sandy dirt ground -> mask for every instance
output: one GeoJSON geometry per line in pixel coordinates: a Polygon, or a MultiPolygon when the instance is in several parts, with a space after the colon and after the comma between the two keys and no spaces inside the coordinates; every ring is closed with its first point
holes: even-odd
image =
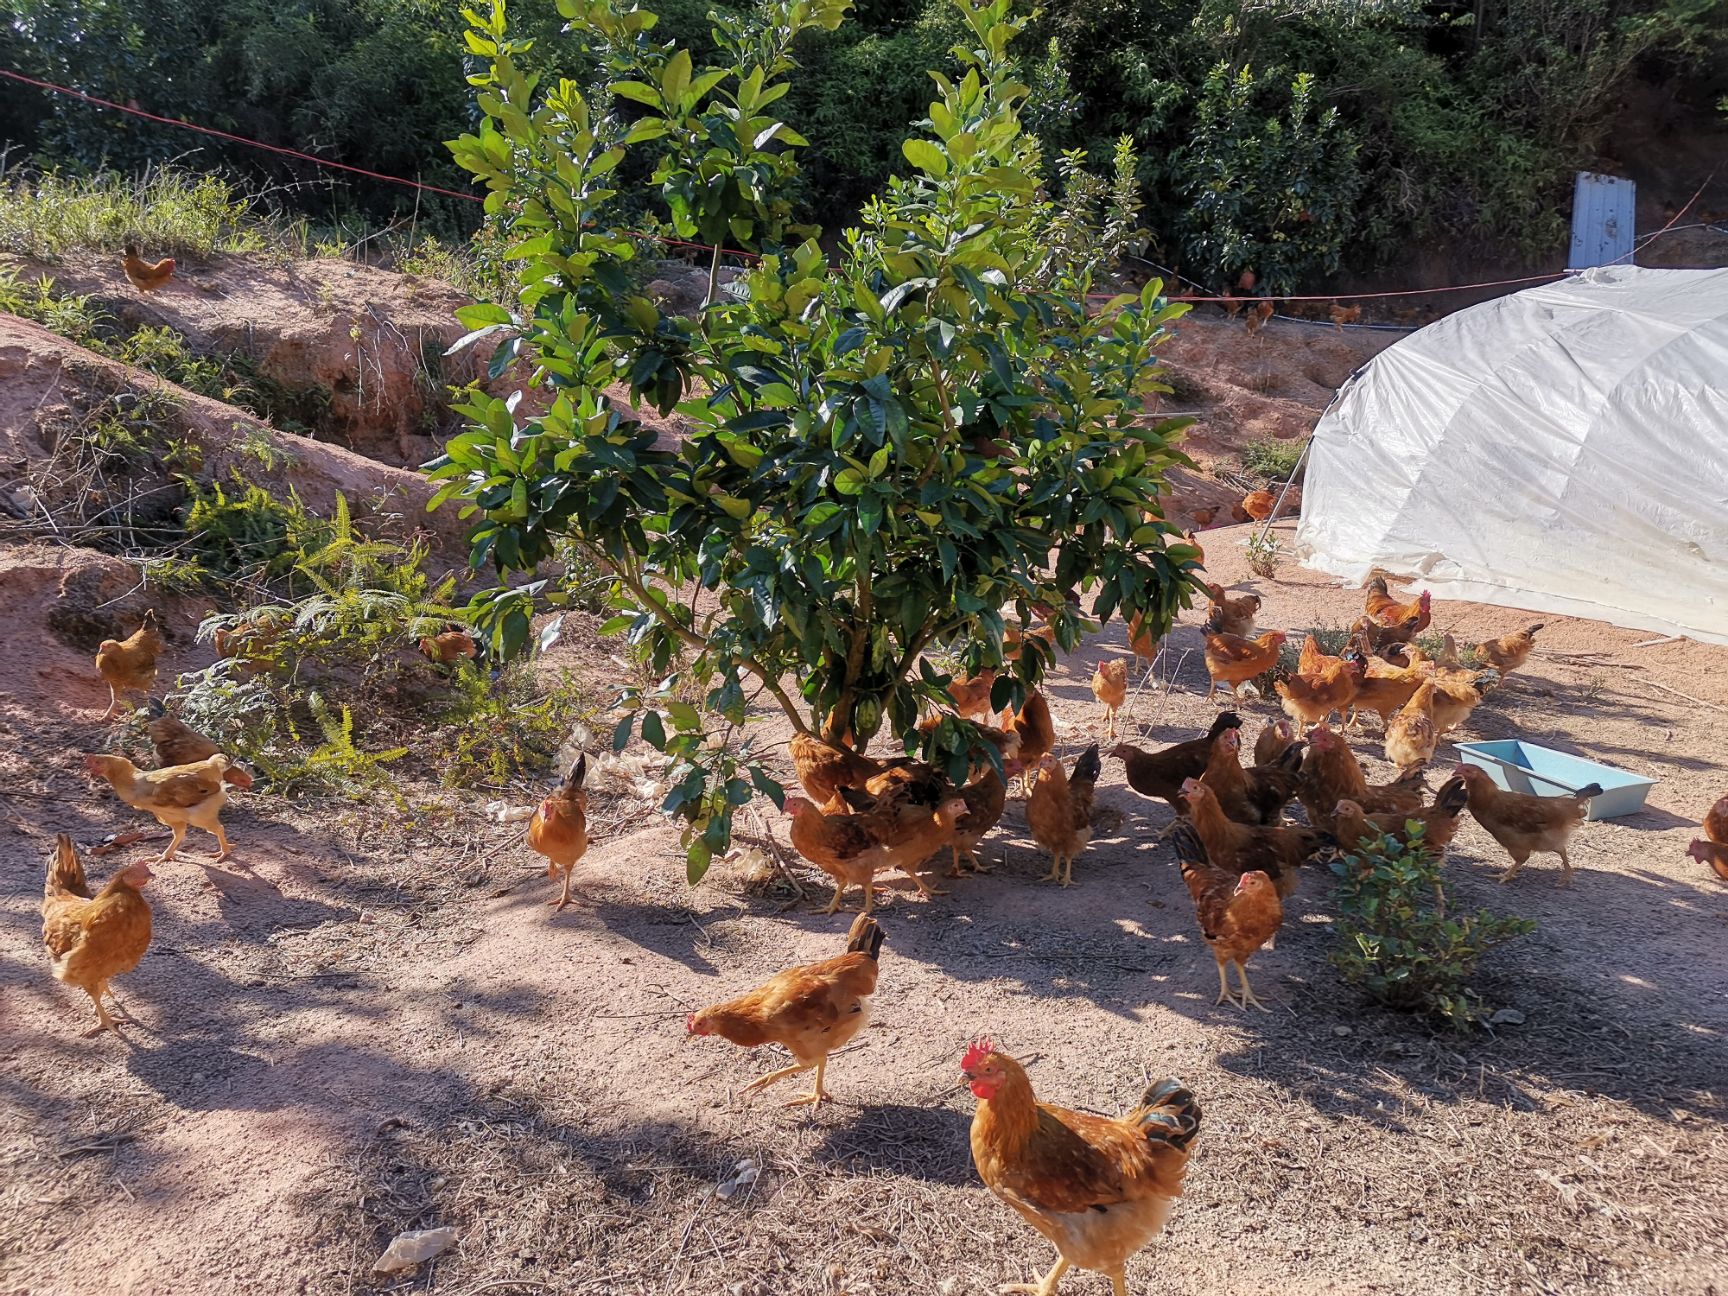
{"type": "MultiPolygon", "coordinates": [[[[1067,891],[1045,882],[1018,803],[986,846],[994,871],[929,902],[890,879],[881,983],[870,1028],[828,1068],[833,1106],[785,1110],[786,1086],[743,1100],[736,1093],[780,1056],[684,1036],[685,1013],[742,991],[781,967],[838,953],[854,908],[826,917],[827,879],[795,863],[806,896],[723,863],[692,890],[673,833],[627,796],[596,794],[596,842],[578,872],[581,902],[557,915],[518,825],[487,824],[472,805],[406,788],[404,806],[292,805],[239,795],[226,815],[238,854],[212,867],[203,838],[150,885],[157,932],[149,957],[116,988],[137,1024],[93,1040],[84,996],[51,980],[38,940],[42,866],[57,830],[87,846],[146,821],[77,773],[77,754],[106,744],[105,689],[70,675],[50,715],[0,700],[0,1292],[17,1293],[528,1292],[972,1296],[1047,1268],[1048,1248],[976,1181],[966,1140],[973,1100],[956,1082],[966,1039],[984,1031],[1025,1061],[1042,1099],[1115,1114],[1153,1077],[1181,1076],[1206,1112],[1171,1229],[1129,1267],[1134,1293],[1713,1293],[1727,1276],[1728,890],[1683,854],[1702,810],[1725,790],[1719,736],[1728,702],[1728,652],[1549,616],[1541,651],[1457,736],[1525,736],[1660,778],[1644,814],[1581,829],[1572,890],[1543,857],[1507,887],[1491,880],[1505,861],[1485,832],[1467,822],[1447,866],[1458,900],[1535,918],[1536,933],[1488,956],[1479,983],[1489,1004],[1516,1012],[1493,1031],[1457,1036],[1364,1004],[1327,963],[1332,888],[1324,873],[1303,880],[1278,943],[1251,965],[1267,1016],[1214,1005],[1215,974],[1161,830],[1170,812],[1124,787],[1120,763],[1106,762],[1095,837],[1067,891]],[[373,1276],[371,1263],[401,1229],[456,1228],[458,1247],[407,1274],[373,1276]],[[755,1185],[726,1199],[713,1191],[745,1157],[762,1166],[755,1185]]],[[[1212,717],[1191,613],[1131,713],[1147,746],[1189,736],[1212,717]]],[[[1062,663],[1050,687],[1065,756],[1098,738],[1103,720],[1087,686],[1096,659],[1126,651],[1117,625],[1062,663]]],[[[1291,568],[1259,588],[1266,628],[1347,623],[1361,598],[1291,568]]],[[[1435,624],[1470,640],[1536,619],[1516,612],[1441,603],[1435,624]]],[[[1240,530],[1206,533],[1214,573],[1241,578],[1240,530]]],[[[604,654],[570,647],[564,662],[605,672],[604,654]]],[[[1374,773],[1388,772],[1371,733],[1354,744],[1374,773]]],[[[1074,1273],[1063,1291],[1098,1296],[1106,1281],[1074,1273]]],[[[94,877],[158,844],[89,861],[94,877]]],[[[1250,738],[1274,710],[1243,701],[1250,738]]]]}

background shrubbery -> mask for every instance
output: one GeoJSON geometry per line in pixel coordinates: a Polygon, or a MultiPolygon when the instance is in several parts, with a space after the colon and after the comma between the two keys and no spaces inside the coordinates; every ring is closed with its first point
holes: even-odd
{"type": "MultiPolygon", "coordinates": [[[[1706,116],[1728,88],[1728,8],[1714,0],[1539,0],[1421,3],[1411,0],[1049,0],[1020,52],[1034,96],[1027,114],[1049,153],[1081,146],[1100,159],[1124,131],[1137,141],[1147,220],[1159,254],[1214,285],[1252,264],[1272,291],[1287,291],[1337,270],[1369,271],[1409,244],[1468,247],[1481,259],[1544,258],[1561,246],[1570,171],[1600,160],[1634,85],[1661,86],[1669,117],[1706,116]]],[[[460,189],[465,181],[441,144],[473,125],[462,65],[460,0],[0,0],[0,66],[360,166],[460,189]]],[[[801,214],[834,228],[902,164],[897,145],[930,98],[926,68],[946,63],[956,21],[942,0],[864,0],[839,30],[806,35],[785,115],[811,140],[801,194],[801,214]]],[[[408,219],[448,237],[471,232],[475,205],[368,183],[332,185],[309,169],[9,84],[0,84],[0,139],[48,166],[136,170],[201,147],[201,166],[217,161],[277,187],[273,199],[321,221],[408,219]]],[[[560,27],[552,0],[513,0],[512,28],[538,41],[529,65],[591,84],[597,71],[560,27]]],[[[712,47],[705,0],[667,0],[657,36],[691,48],[699,64],[712,47]]]]}

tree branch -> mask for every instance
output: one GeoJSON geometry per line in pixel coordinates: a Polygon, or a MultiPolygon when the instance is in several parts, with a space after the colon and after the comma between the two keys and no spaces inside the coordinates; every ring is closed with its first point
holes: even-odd
{"type": "MultiPolygon", "coordinates": [[[[640,603],[683,643],[706,652],[714,651],[712,642],[679,623],[671,614],[667,605],[655,599],[641,578],[631,572],[619,570],[618,577],[636,596],[640,603]]],[[[774,696],[798,733],[808,735],[810,731],[798,709],[779,683],[754,657],[736,654],[736,661],[756,677],[774,696]]]]}
{"type": "Polygon", "coordinates": [[[919,488],[926,483],[935,470],[956,430],[952,415],[952,410],[940,364],[932,356],[931,363],[931,376],[939,404],[943,428],[930,457],[915,484],[919,488]]]}

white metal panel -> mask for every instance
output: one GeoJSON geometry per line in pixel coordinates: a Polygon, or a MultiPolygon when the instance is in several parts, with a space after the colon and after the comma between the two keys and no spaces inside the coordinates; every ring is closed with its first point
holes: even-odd
{"type": "Polygon", "coordinates": [[[1576,176],[1571,245],[1568,260],[1568,268],[1580,269],[1613,264],[1630,264],[1634,250],[1635,228],[1635,182],[1625,178],[1579,171],[1576,176]]]}

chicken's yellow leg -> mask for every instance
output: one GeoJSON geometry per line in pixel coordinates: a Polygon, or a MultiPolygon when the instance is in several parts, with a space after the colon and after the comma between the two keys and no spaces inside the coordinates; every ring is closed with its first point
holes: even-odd
{"type": "Polygon", "coordinates": [[[1113,1291],[1113,1296],[1128,1296],[1124,1273],[1119,1271],[1110,1275],[1113,1291]]]}
{"type": "MultiPolygon", "coordinates": [[[[824,910],[824,914],[832,914],[838,911],[841,906],[847,885],[842,881],[837,881],[834,896],[828,907],[824,910]]],[[[865,912],[869,912],[869,891],[867,885],[866,892],[865,912]]]]}
{"type": "Polygon", "coordinates": [[[212,818],[209,829],[217,839],[219,850],[213,862],[221,862],[230,856],[231,851],[225,832],[217,818],[212,818]]]}
{"type": "Polygon", "coordinates": [[[172,838],[168,846],[158,858],[158,862],[166,862],[172,860],[178,848],[186,834],[186,826],[184,822],[169,825],[172,831],[172,838]]]}
{"type": "Polygon", "coordinates": [[[828,1098],[824,1085],[826,1054],[816,1063],[816,1073],[813,1091],[789,1101],[784,1106],[793,1107],[805,1105],[818,1106],[828,1098]]]}
{"type": "Polygon", "coordinates": [[[1010,1284],[998,1289],[1002,1293],[1025,1293],[1029,1296],[1054,1296],[1060,1279],[1071,1266],[1067,1260],[1059,1257],[1052,1269],[1036,1284],[1010,1284]]]}
{"type": "Polygon", "coordinates": [[[87,992],[90,996],[98,1014],[98,1025],[88,1034],[92,1036],[100,1034],[104,1030],[119,1030],[116,1022],[107,1011],[102,1002],[101,991],[103,987],[99,986],[95,988],[85,987],[87,992]]]}
{"type": "Polygon", "coordinates": [[[749,1093],[762,1089],[787,1077],[810,1068],[803,1064],[796,1064],[767,1074],[757,1079],[744,1087],[741,1093],[749,1093]]]}
{"type": "Polygon", "coordinates": [[[1250,1005],[1254,1006],[1265,1012],[1271,1012],[1253,994],[1246,971],[1245,963],[1241,961],[1235,963],[1242,988],[1242,1002],[1241,1006],[1245,1008],[1250,1005]]]}
{"type": "Polygon", "coordinates": [[[1214,1005],[1229,1001],[1234,1005],[1238,1004],[1235,995],[1229,986],[1227,972],[1227,961],[1221,960],[1217,962],[1219,980],[1219,992],[1214,1005]]]}

